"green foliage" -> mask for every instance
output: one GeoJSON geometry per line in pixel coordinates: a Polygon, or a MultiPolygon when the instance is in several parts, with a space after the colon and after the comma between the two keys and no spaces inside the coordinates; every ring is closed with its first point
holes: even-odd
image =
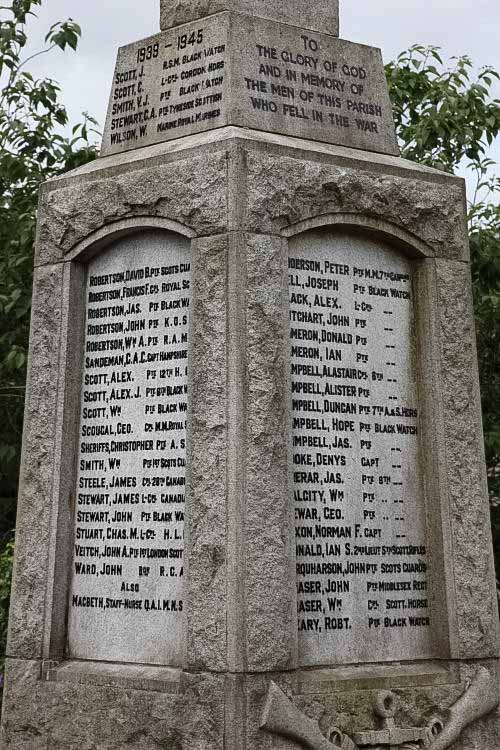
{"type": "Polygon", "coordinates": [[[0,553],[0,704],[3,688],[4,662],[4,658],[7,636],[8,619],[13,560],[14,545],[11,540],[5,545],[4,549],[0,553]]]}
{"type": "MultiPolygon", "coordinates": [[[[66,110],[59,100],[60,89],[51,79],[36,79],[25,67],[35,55],[23,61],[22,53],[27,43],[26,22],[43,0],[13,0],[11,8],[0,8],[0,423],[2,427],[0,433],[0,700],[3,669],[13,552],[12,531],[15,524],[15,508],[21,444],[31,300],[33,257],[38,191],[42,182],[97,157],[96,150],[90,141],[93,120],[87,117],[73,128],[71,138],[66,138],[61,131],[69,123],[66,110]]],[[[80,32],[79,26],[71,19],[66,22],[55,24],[46,36],[47,48],[36,54],[46,54],[54,49],[76,49],[80,32]]]]}
{"type": "MultiPolygon", "coordinates": [[[[497,565],[497,577],[500,581],[500,205],[482,199],[471,211],[471,249],[473,260],[473,283],[475,298],[476,325],[483,413],[483,422],[495,554],[497,565]]],[[[496,179],[496,184],[487,187],[487,194],[498,193],[500,180],[496,179]]]]}
{"type": "Polygon", "coordinates": [[[475,299],[476,327],[478,350],[479,355],[486,457],[488,468],[491,500],[500,499],[500,205],[482,202],[470,212],[472,223],[470,237],[473,262],[472,270],[475,299]]]}
{"type": "Polygon", "coordinates": [[[63,23],[60,22],[53,25],[46,36],[44,41],[51,43],[53,47],[58,46],[64,51],[68,45],[74,50],[76,50],[81,32],[80,26],[71,19],[63,23]]]}
{"type": "Polygon", "coordinates": [[[10,8],[0,8],[0,335],[0,422],[2,426],[0,437],[0,541],[4,532],[14,526],[15,501],[20,453],[31,300],[32,270],[38,189],[42,182],[94,158],[97,151],[90,141],[93,120],[87,117],[73,128],[70,139],[64,136],[61,130],[68,125],[68,113],[59,100],[60,91],[57,83],[49,79],[37,79],[26,69],[26,64],[39,54],[45,54],[54,49],[76,49],[81,28],[72,20],[53,25],[46,36],[47,48],[23,61],[22,54],[27,43],[26,22],[43,0],[14,0],[10,8]]]}
{"type": "Polygon", "coordinates": [[[500,101],[492,97],[492,86],[500,77],[497,71],[489,67],[482,68],[474,81],[472,61],[466,56],[453,59],[450,68],[444,64],[437,47],[414,46],[385,67],[394,108],[396,125],[403,156],[409,159],[451,172],[464,163],[475,176],[476,187],[469,203],[469,224],[471,247],[473,285],[487,466],[498,576],[500,577],[500,205],[500,178],[488,176],[495,165],[488,157],[488,149],[500,131],[500,101]]]}
{"type": "Polygon", "coordinates": [[[466,159],[475,165],[482,161],[486,151],[500,131],[500,114],[499,101],[492,98],[491,88],[494,81],[500,79],[499,73],[489,66],[480,70],[476,80],[472,80],[473,64],[468,56],[453,58],[451,67],[445,67],[438,48],[415,45],[411,49],[400,54],[396,61],[389,63],[386,68],[397,131],[402,147],[402,154],[405,158],[437,168],[453,171],[466,159]]]}

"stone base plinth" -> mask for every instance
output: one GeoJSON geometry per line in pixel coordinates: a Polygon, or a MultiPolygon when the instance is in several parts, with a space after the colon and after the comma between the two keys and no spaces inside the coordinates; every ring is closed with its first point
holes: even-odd
{"type": "MultiPolygon", "coordinates": [[[[379,731],[380,722],[374,715],[373,706],[381,686],[393,686],[401,705],[396,722],[403,728],[425,728],[433,717],[447,717],[448,707],[459,699],[469,679],[475,674],[478,665],[462,663],[371,669],[352,670],[350,675],[334,670],[275,674],[231,675],[179,672],[153,668],[99,666],[70,662],[59,667],[28,660],[8,660],[7,677],[10,686],[4,704],[4,718],[0,738],[1,746],[7,750],[79,750],[83,747],[111,750],[149,750],[160,747],[175,750],[278,750],[294,750],[302,745],[260,729],[270,678],[287,694],[299,716],[307,716],[319,722],[325,733],[332,725],[352,737],[359,729],[379,731]]],[[[500,716],[495,712],[466,729],[459,741],[452,745],[453,750],[491,750],[500,746],[500,716]]],[[[484,666],[494,671],[495,664],[487,661],[484,666]]]]}

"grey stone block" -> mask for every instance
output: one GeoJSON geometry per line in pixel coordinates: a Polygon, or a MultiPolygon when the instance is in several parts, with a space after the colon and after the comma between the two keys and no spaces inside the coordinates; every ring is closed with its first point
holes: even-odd
{"type": "Polygon", "coordinates": [[[190,228],[197,234],[216,234],[225,231],[227,212],[226,175],[226,153],[214,151],[169,164],[149,162],[146,169],[140,169],[141,163],[109,172],[104,161],[94,163],[90,178],[84,175],[80,180],[67,182],[68,175],[62,180],[49,182],[43,187],[37,245],[36,263],[41,264],[60,261],[76,244],[96,231],[121,219],[135,216],[166,217],[190,228]]]}
{"type": "Polygon", "coordinates": [[[36,259],[36,265],[61,261],[79,242],[121,220],[149,216],[177,221],[201,236],[223,233],[231,216],[234,227],[257,233],[279,234],[286,228],[326,214],[345,222],[349,216],[370,218],[374,230],[377,221],[410,234],[427,255],[465,260],[470,256],[466,232],[465,181],[393,157],[367,154],[347,148],[273,135],[262,140],[257,132],[228,127],[210,135],[202,134],[188,137],[174,144],[166,143],[99,160],[47,184],[42,190],[36,259]],[[135,177],[138,169],[147,176],[135,177]],[[132,199],[125,199],[125,192],[132,193],[132,199]]]}
{"type": "Polygon", "coordinates": [[[263,22],[244,16],[230,15],[229,50],[229,89],[226,103],[228,124],[346,146],[365,151],[397,155],[399,151],[381,51],[377,48],[357,44],[320,34],[310,37],[299,29],[263,22]]]}
{"type": "Polygon", "coordinates": [[[474,323],[472,312],[472,294],[469,266],[440,259],[436,261],[436,309],[438,313],[439,343],[441,394],[443,404],[444,436],[447,464],[446,486],[450,505],[450,520],[452,540],[452,568],[455,581],[457,614],[457,639],[455,656],[459,658],[486,658],[497,653],[499,633],[498,607],[492,592],[495,584],[491,540],[490,517],[484,459],[479,386],[475,364],[477,360],[474,323]]]}
{"type": "MultiPolygon", "coordinates": [[[[298,716],[302,715],[317,722],[324,735],[334,727],[338,729],[348,737],[352,737],[361,730],[379,731],[380,723],[374,713],[374,706],[381,684],[385,682],[383,669],[356,681],[354,669],[349,677],[336,670],[295,674],[273,674],[273,679],[295,707],[298,716]]],[[[478,664],[458,663],[449,669],[444,669],[446,677],[436,680],[437,674],[430,668],[426,677],[422,669],[422,685],[417,686],[404,679],[397,688],[392,687],[400,704],[395,719],[395,726],[408,729],[426,727],[433,718],[438,717],[445,723],[448,719],[449,708],[460,699],[467,687],[467,681],[477,675],[478,664]]],[[[291,750],[296,747],[296,743],[283,737],[263,732],[260,727],[269,686],[269,677],[262,675],[251,675],[246,678],[243,689],[246,700],[246,717],[247,749],[256,750],[291,750]]],[[[497,747],[500,740],[500,716],[498,711],[494,711],[465,729],[459,740],[452,745],[452,750],[483,750],[497,747]]],[[[387,679],[394,686],[396,668],[388,667],[387,679]]],[[[485,664],[490,673],[495,674],[496,664],[491,662],[485,664]]],[[[351,744],[341,746],[352,748],[351,744]]]]}
{"type": "MultiPolygon", "coordinates": [[[[42,680],[41,662],[25,660],[9,660],[7,664],[8,684],[4,705],[4,720],[0,736],[1,746],[7,750],[74,750],[81,748],[111,750],[148,750],[164,747],[174,750],[241,750],[243,737],[248,750],[293,750],[297,743],[263,732],[260,728],[270,677],[262,674],[224,677],[206,674],[164,675],[160,669],[154,674],[146,669],[133,677],[138,668],[117,675],[114,667],[106,665],[100,678],[93,667],[72,664],[52,671],[48,680],[42,680]],[[155,677],[161,679],[156,689],[151,686],[155,677]],[[226,714],[220,709],[226,699],[226,714]]],[[[272,678],[305,716],[318,721],[324,732],[334,724],[348,734],[363,728],[376,728],[373,703],[380,685],[388,680],[397,683],[396,668],[388,668],[385,679],[383,673],[348,678],[334,670],[319,673],[274,674],[272,678]]],[[[439,675],[437,669],[422,670],[420,686],[410,685],[407,678],[395,689],[401,705],[395,721],[402,727],[425,726],[432,717],[439,716],[446,720],[449,707],[463,694],[467,679],[477,673],[477,663],[457,663],[456,667],[443,666],[439,675]]],[[[452,750],[493,750],[500,743],[500,725],[498,712],[493,712],[465,730],[452,750]]],[[[496,669],[493,663],[484,663],[489,670],[496,669]]]]}
{"type": "Polygon", "coordinates": [[[188,632],[188,663],[192,668],[222,671],[227,668],[227,611],[230,606],[226,589],[227,571],[232,550],[228,548],[227,514],[228,494],[228,416],[226,410],[228,398],[228,358],[226,337],[227,317],[227,268],[228,238],[224,235],[196,240],[193,244],[193,298],[191,341],[190,396],[190,439],[188,450],[187,504],[188,546],[190,550],[188,574],[188,608],[192,615],[189,619],[188,632]]]}
{"type": "Polygon", "coordinates": [[[42,680],[40,661],[9,660],[7,666],[8,688],[5,696],[1,746],[5,750],[77,750],[81,748],[115,750],[151,750],[162,747],[178,750],[222,750],[224,746],[224,677],[210,674],[178,674],[177,685],[168,680],[172,692],[144,689],[139,680],[126,689],[112,683],[115,676],[99,685],[91,669],[87,679],[80,669],[79,681],[75,681],[66,674],[52,673],[50,681],[42,680]]]}
{"type": "Polygon", "coordinates": [[[284,312],[287,304],[287,291],[284,287],[284,270],[286,266],[286,245],[281,238],[235,234],[233,241],[233,252],[242,255],[240,277],[245,280],[244,316],[245,322],[244,342],[246,407],[244,416],[245,474],[246,500],[243,514],[245,542],[247,661],[249,671],[266,671],[290,668],[296,663],[296,605],[294,571],[294,545],[290,523],[291,513],[288,484],[287,395],[288,372],[285,353],[288,328],[284,312]]]}
{"type": "Polygon", "coordinates": [[[209,15],[228,10],[246,14],[297,26],[302,28],[338,36],[339,28],[339,7],[338,0],[321,0],[313,5],[306,6],[299,0],[272,0],[268,3],[264,0],[161,0],[160,27],[163,30],[189,22],[201,19],[209,15]]]}
{"type": "Polygon", "coordinates": [[[16,549],[7,652],[9,656],[28,659],[36,659],[42,657],[45,611],[45,598],[49,575],[48,560],[54,476],[56,465],[56,414],[61,393],[58,386],[63,286],[63,265],[41,267],[35,272],[23,442],[23,458],[21,468],[17,521],[16,549]]]}
{"type": "Polygon", "coordinates": [[[251,128],[387,154],[399,154],[392,111],[381,53],[379,49],[338,39],[323,33],[312,35],[300,28],[240,14],[226,12],[206,19],[202,27],[194,22],[180,30],[174,29],[123,47],[119,50],[100,154],[105,156],[187,136],[200,132],[229,125],[251,128]]]}
{"type": "Polygon", "coordinates": [[[50,525],[49,554],[47,564],[46,613],[44,633],[44,656],[49,655],[53,658],[61,658],[65,652],[66,642],[66,621],[69,592],[68,569],[72,564],[73,551],[75,483],[74,474],[78,440],[75,415],[80,409],[82,379],[81,364],[81,354],[84,343],[83,337],[84,302],[81,291],[86,279],[82,265],[65,263],[62,267],[63,279],[61,299],[60,342],[58,378],[58,396],[54,421],[55,426],[54,463],[50,525]]]}
{"type": "Polygon", "coordinates": [[[290,152],[278,154],[251,149],[247,159],[247,192],[248,196],[245,226],[250,231],[280,233],[284,228],[304,222],[314,216],[344,214],[345,220],[351,214],[379,219],[407,231],[427,245],[429,255],[467,260],[469,251],[465,222],[464,184],[459,178],[443,185],[435,173],[422,183],[417,175],[411,173],[390,175],[380,173],[373,162],[371,166],[363,162],[348,164],[327,164],[303,157],[293,158],[290,152]]]}

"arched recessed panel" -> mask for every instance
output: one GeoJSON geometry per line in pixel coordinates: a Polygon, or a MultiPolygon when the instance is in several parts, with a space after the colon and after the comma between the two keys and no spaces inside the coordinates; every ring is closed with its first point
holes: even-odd
{"type": "Polygon", "coordinates": [[[87,273],[85,335],[75,508],[75,533],[72,588],[69,605],[69,652],[73,658],[179,666],[183,664],[185,619],[183,597],[183,563],[189,311],[190,297],[190,241],[176,234],[154,230],[119,239],[89,262],[87,273]]]}
{"type": "Polygon", "coordinates": [[[416,308],[412,262],[386,243],[357,234],[327,230],[299,234],[290,241],[289,268],[291,393],[290,402],[290,479],[295,518],[298,623],[300,664],[306,666],[435,657],[428,573],[429,559],[426,528],[426,503],[422,470],[415,320],[416,308]]]}

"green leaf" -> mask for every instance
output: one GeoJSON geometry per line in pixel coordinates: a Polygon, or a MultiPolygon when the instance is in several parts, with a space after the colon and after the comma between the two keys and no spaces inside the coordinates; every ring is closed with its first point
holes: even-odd
{"type": "MultiPolygon", "coordinates": [[[[22,27],[42,0],[12,0],[11,22],[0,24],[0,72],[4,72],[0,84],[0,390],[0,536],[0,673],[4,653],[10,579],[8,567],[10,559],[2,557],[6,541],[6,532],[14,526],[21,443],[30,318],[33,259],[39,188],[43,182],[74,167],[96,158],[95,133],[90,119],[83,117],[81,123],[73,123],[69,139],[63,130],[69,120],[57,83],[45,78],[37,79],[27,65],[23,67],[20,54],[26,42],[26,34],[22,27]],[[91,128],[86,135],[87,122],[91,128]]],[[[67,23],[53,25],[47,36],[47,42],[59,48],[76,48],[81,29],[71,18],[67,23]]]]}
{"type": "Polygon", "coordinates": [[[469,206],[469,219],[474,299],[481,385],[486,456],[494,525],[498,575],[500,578],[500,409],[500,253],[500,179],[491,171],[496,166],[486,150],[493,145],[500,130],[500,104],[494,96],[493,85],[500,77],[498,72],[490,66],[483,68],[474,81],[472,61],[467,55],[458,57],[445,64],[436,48],[416,45],[402,53],[386,67],[387,79],[394,108],[396,129],[403,157],[453,173],[469,158],[468,167],[477,180],[476,202],[469,206]]]}
{"type": "Polygon", "coordinates": [[[76,50],[81,33],[81,27],[70,18],[65,22],[59,22],[53,25],[46,36],[45,41],[58,47],[63,50],[68,46],[75,50],[76,50]]]}

